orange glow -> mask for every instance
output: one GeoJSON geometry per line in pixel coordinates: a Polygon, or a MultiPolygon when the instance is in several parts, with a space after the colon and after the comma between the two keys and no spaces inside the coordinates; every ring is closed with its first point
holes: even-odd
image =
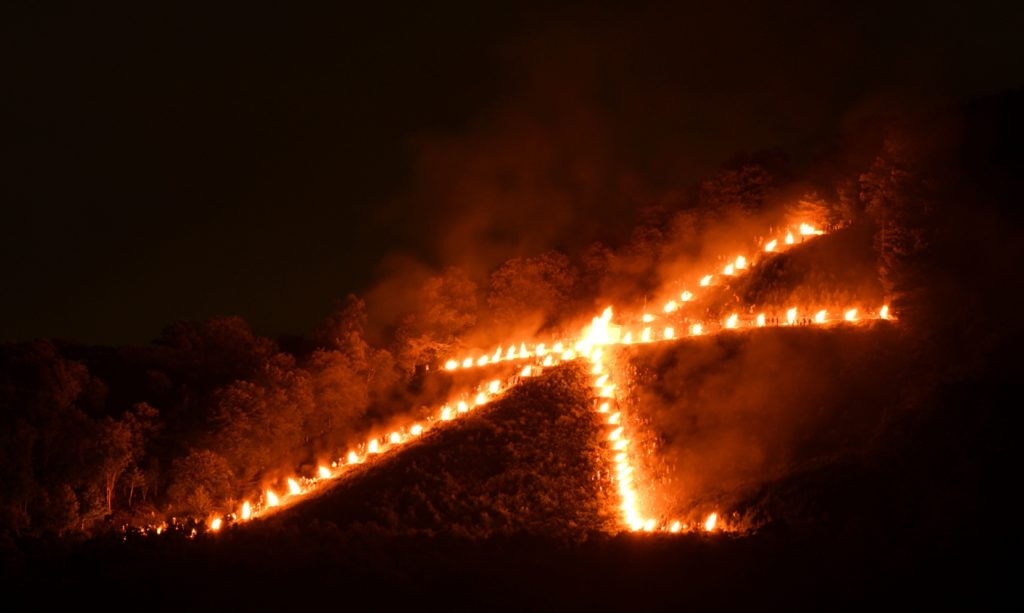
{"type": "Polygon", "coordinates": [[[712,280],[713,276],[709,274],[705,276],[700,280],[699,284],[701,287],[705,287],[709,286],[712,280]]]}
{"type": "Polygon", "coordinates": [[[528,377],[531,376],[532,372],[532,367],[531,365],[527,365],[520,371],[520,376],[524,377],[528,377]]]}
{"type": "Polygon", "coordinates": [[[673,522],[669,530],[672,533],[676,533],[680,532],[681,528],[681,523],[678,521],[674,521],[676,522],[673,522]]]}
{"type": "Polygon", "coordinates": [[[790,245],[794,244],[795,240],[791,232],[788,232],[785,238],[785,244],[790,245]]]}
{"type": "Polygon", "coordinates": [[[701,324],[693,324],[690,331],[692,336],[698,336],[703,333],[703,329],[701,324]]]}
{"type": "Polygon", "coordinates": [[[674,339],[675,335],[674,328],[672,327],[666,327],[664,331],[664,338],[668,340],[674,339]]]}
{"type": "Polygon", "coordinates": [[[691,292],[687,291],[683,291],[680,296],[680,300],[683,302],[687,302],[692,301],[694,296],[691,292]]]}
{"type": "Polygon", "coordinates": [[[472,358],[466,358],[463,362],[462,364],[463,368],[469,368],[473,366],[473,362],[472,358]]]}
{"type": "Polygon", "coordinates": [[[410,428],[410,433],[414,436],[419,436],[423,431],[423,427],[419,424],[415,424],[410,428]]]}
{"type": "Polygon", "coordinates": [[[728,276],[732,276],[734,273],[734,265],[731,263],[725,266],[723,270],[723,274],[728,276]]]}
{"type": "Polygon", "coordinates": [[[718,519],[718,516],[716,512],[712,512],[707,518],[704,524],[705,531],[710,532],[714,531],[716,527],[718,519]]]}
{"type": "Polygon", "coordinates": [[[302,492],[301,488],[299,484],[296,480],[292,478],[288,478],[287,481],[288,488],[291,495],[297,495],[302,492]]]}
{"type": "Polygon", "coordinates": [[[359,459],[357,455],[354,451],[350,451],[347,455],[347,460],[349,464],[355,464],[359,462],[359,459]]]}
{"type": "Polygon", "coordinates": [[[826,310],[823,309],[818,311],[815,315],[814,319],[815,323],[825,323],[827,314],[826,310]]]}
{"type": "Polygon", "coordinates": [[[456,360],[450,359],[448,360],[447,360],[445,364],[445,368],[448,370],[454,370],[458,368],[459,364],[456,360]]]}
{"type": "Polygon", "coordinates": [[[278,496],[271,490],[267,489],[265,495],[268,507],[277,507],[280,503],[278,496]]]}
{"type": "Polygon", "coordinates": [[[761,313],[757,315],[756,319],[756,323],[758,327],[764,327],[766,324],[766,317],[764,313],[761,313]]]}
{"type": "Polygon", "coordinates": [[[209,528],[215,532],[220,530],[222,526],[222,517],[216,517],[211,520],[209,528]]]}
{"type": "Polygon", "coordinates": [[[824,233],[823,231],[817,229],[813,226],[809,224],[805,223],[801,223],[800,228],[800,234],[805,236],[816,235],[820,235],[824,233]]]}
{"type": "Polygon", "coordinates": [[[372,454],[376,454],[380,452],[379,443],[377,439],[371,439],[368,443],[367,451],[372,454]]]}
{"type": "Polygon", "coordinates": [[[769,253],[774,251],[776,249],[777,245],[777,241],[778,240],[774,239],[770,241],[765,245],[764,251],[769,253]]]}
{"type": "Polygon", "coordinates": [[[326,466],[320,465],[318,469],[318,474],[320,478],[324,479],[328,479],[332,477],[330,470],[326,466]]]}
{"type": "Polygon", "coordinates": [[[857,320],[857,313],[859,311],[855,308],[849,310],[845,313],[845,317],[846,321],[852,322],[857,320]]]}
{"type": "Polygon", "coordinates": [[[486,395],[482,392],[478,393],[475,399],[475,404],[479,406],[484,404],[487,402],[486,395]]]}
{"type": "Polygon", "coordinates": [[[641,334],[641,342],[650,342],[651,338],[651,328],[647,327],[648,328],[644,328],[641,334]]]}
{"type": "Polygon", "coordinates": [[[747,259],[741,255],[736,258],[735,265],[735,270],[744,270],[747,266],[747,259]]]}
{"type": "Polygon", "coordinates": [[[401,435],[397,432],[392,432],[389,436],[389,442],[392,444],[397,444],[401,443],[401,435]]]}
{"type": "Polygon", "coordinates": [[[881,307],[879,313],[879,317],[884,320],[889,319],[889,306],[885,305],[881,307]]]}
{"type": "Polygon", "coordinates": [[[738,314],[734,313],[728,317],[725,328],[733,329],[736,328],[738,320],[738,314]]]}
{"type": "Polygon", "coordinates": [[[240,516],[242,520],[249,520],[252,516],[252,508],[250,502],[246,501],[242,505],[240,516]]]}
{"type": "Polygon", "coordinates": [[[667,302],[664,308],[664,313],[672,313],[678,309],[678,304],[674,300],[667,302]]]}
{"type": "Polygon", "coordinates": [[[654,316],[648,313],[644,313],[641,318],[641,320],[645,323],[649,323],[654,321],[654,316]]]}
{"type": "Polygon", "coordinates": [[[797,312],[797,307],[793,307],[786,311],[786,316],[788,325],[794,325],[796,320],[797,312]]]}

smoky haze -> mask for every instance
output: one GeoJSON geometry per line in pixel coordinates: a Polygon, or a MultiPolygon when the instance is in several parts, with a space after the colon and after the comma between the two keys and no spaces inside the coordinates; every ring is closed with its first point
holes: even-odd
{"type": "Polygon", "coordinates": [[[26,4],[3,19],[4,63],[11,80],[6,89],[0,185],[5,206],[1,252],[8,273],[0,314],[0,339],[52,336],[102,343],[147,342],[169,321],[238,314],[262,334],[307,333],[323,317],[332,299],[390,282],[395,257],[418,261],[435,273],[457,264],[478,280],[506,258],[624,241],[647,207],[685,205],[687,189],[737,151],[782,147],[798,168],[860,119],[907,100],[957,100],[1018,85],[1024,68],[1019,51],[1020,11],[974,3],[969,12],[933,3],[839,7],[807,2],[762,4],[729,2],[700,8],[668,3],[605,7],[447,6],[395,14],[336,7],[307,12],[139,7],[45,12],[26,4]]]}

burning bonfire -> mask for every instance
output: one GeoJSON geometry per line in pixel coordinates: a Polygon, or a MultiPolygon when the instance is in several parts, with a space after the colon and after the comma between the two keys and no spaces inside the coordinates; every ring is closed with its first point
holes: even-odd
{"type": "MultiPolygon", "coordinates": [[[[484,407],[524,380],[560,364],[579,361],[585,363],[592,379],[594,411],[604,424],[607,471],[618,500],[616,512],[621,529],[634,532],[680,533],[701,531],[710,532],[733,529],[720,509],[704,509],[701,521],[688,521],[675,517],[656,517],[646,502],[650,497],[649,487],[638,467],[633,446],[638,421],[625,413],[621,386],[623,378],[615,360],[616,347],[657,343],[684,342],[686,338],[718,334],[733,334],[769,327],[854,325],[893,318],[888,304],[817,305],[800,304],[732,312],[719,319],[709,320],[694,316],[692,306],[710,288],[751,271],[773,256],[826,233],[814,225],[802,221],[762,241],[747,253],[732,254],[714,271],[680,280],[676,286],[667,288],[659,309],[621,309],[609,305],[574,337],[528,341],[507,342],[487,352],[446,358],[443,371],[460,372],[502,364],[515,367],[511,376],[480,381],[472,390],[436,408],[430,417],[374,436],[351,447],[344,456],[320,463],[312,477],[291,476],[242,502],[234,513],[209,517],[205,523],[209,531],[216,532],[231,524],[245,523],[266,516],[306,498],[354,468],[396,451],[429,433],[484,407]]],[[[152,529],[158,533],[166,527],[162,526],[152,529]]]]}

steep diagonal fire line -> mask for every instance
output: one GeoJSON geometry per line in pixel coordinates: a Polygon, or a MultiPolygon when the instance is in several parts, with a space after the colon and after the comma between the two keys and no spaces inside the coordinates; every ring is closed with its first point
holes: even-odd
{"type": "MultiPolygon", "coordinates": [[[[761,243],[757,251],[730,257],[720,271],[694,278],[694,285],[682,284],[664,305],[659,315],[644,311],[626,317],[621,324],[613,323],[613,309],[609,306],[575,337],[551,342],[521,342],[499,346],[492,352],[446,360],[445,371],[462,371],[503,364],[514,365],[514,375],[482,382],[470,393],[456,396],[425,419],[374,437],[352,447],[345,456],[320,464],[314,477],[289,477],[243,502],[234,513],[207,518],[206,526],[215,533],[227,523],[243,523],[290,506],[359,465],[400,449],[406,444],[497,399],[523,379],[540,374],[545,368],[578,360],[587,360],[593,379],[595,409],[607,427],[608,460],[613,484],[620,498],[619,515],[623,530],[676,533],[702,529],[706,531],[724,528],[714,511],[698,526],[671,519],[656,519],[643,506],[644,494],[638,483],[628,422],[623,413],[613,353],[618,346],[675,341],[727,331],[778,326],[853,324],[870,320],[891,318],[888,305],[869,310],[860,305],[834,309],[793,305],[783,311],[762,311],[755,314],[732,313],[722,320],[700,320],[681,316],[685,305],[697,299],[696,292],[715,285],[719,279],[737,277],[748,272],[763,259],[800,243],[825,233],[804,221],[761,243]],[[665,324],[655,331],[654,324],[661,318],[665,324]]],[[[158,535],[164,525],[149,528],[158,535]]]]}

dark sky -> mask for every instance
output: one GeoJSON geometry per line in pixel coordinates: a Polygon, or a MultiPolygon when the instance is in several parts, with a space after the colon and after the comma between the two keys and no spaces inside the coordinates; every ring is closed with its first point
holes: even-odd
{"type": "Polygon", "coordinates": [[[797,160],[808,158],[863,116],[897,100],[955,101],[1024,85],[1024,19],[1010,4],[854,3],[847,9],[820,2],[717,3],[713,9],[668,5],[538,6],[481,2],[359,8],[338,1],[328,8],[215,8],[213,3],[82,3],[75,9],[25,2],[0,10],[0,341],[47,336],[110,344],[147,342],[169,322],[237,313],[263,334],[306,333],[327,313],[333,298],[370,289],[381,276],[455,263],[480,272],[507,256],[621,238],[639,209],[696,180],[736,150],[781,146],[797,160]]]}

